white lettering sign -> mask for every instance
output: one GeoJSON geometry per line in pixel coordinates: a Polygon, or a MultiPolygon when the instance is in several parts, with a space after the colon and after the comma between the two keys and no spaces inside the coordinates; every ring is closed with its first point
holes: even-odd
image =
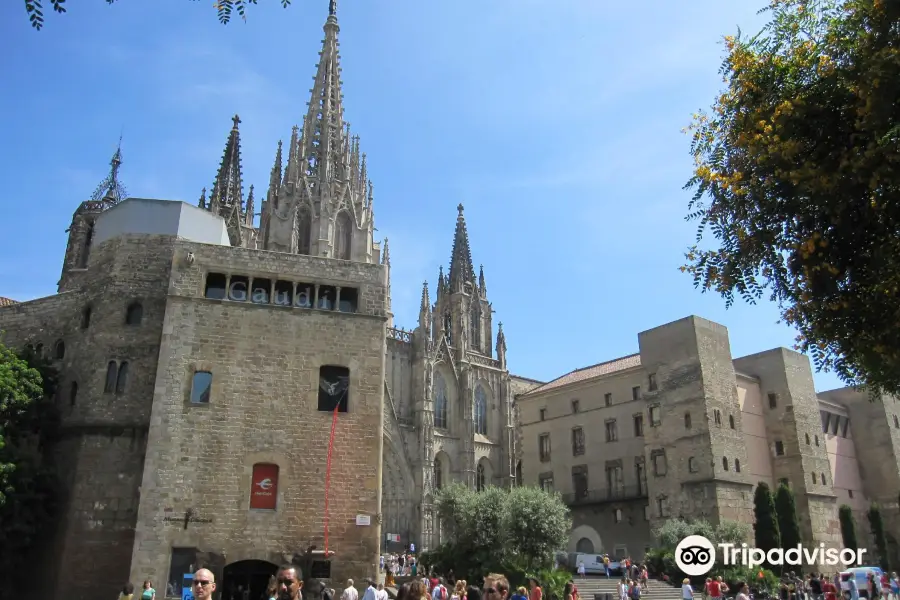
{"type": "Polygon", "coordinates": [[[356,517],[356,526],[371,526],[371,515],[365,515],[358,514],[356,517]]]}
{"type": "Polygon", "coordinates": [[[246,301],[248,296],[247,291],[247,284],[242,281],[235,281],[237,282],[232,282],[229,288],[229,299],[236,301],[246,301]]]}
{"type": "Polygon", "coordinates": [[[312,306],[311,293],[311,287],[307,287],[302,290],[298,290],[298,294],[295,298],[294,305],[297,307],[301,307],[308,308],[312,306]]]}
{"type": "Polygon", "coordinates": [[[275,304],[281,306],[291,306],[291,291],[275,291],[275,304]]]}
{"type": "Polygon", "coordinates": [[[256,287],[253,289],[251,301],[258,304],[269,304],[269,292],[267,289],[260,287],[256,287]]]}

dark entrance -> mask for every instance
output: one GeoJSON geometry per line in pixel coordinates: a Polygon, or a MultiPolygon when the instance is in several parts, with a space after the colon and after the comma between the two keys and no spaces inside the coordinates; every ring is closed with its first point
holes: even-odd
{"type": "Polygon", "coordinates": [[[271,577],[275,575],[278,568],[275,564],[260,560],[244,560],[227,565],[224,569],[220,600],[269,600],[265,594],[271,577]]]}

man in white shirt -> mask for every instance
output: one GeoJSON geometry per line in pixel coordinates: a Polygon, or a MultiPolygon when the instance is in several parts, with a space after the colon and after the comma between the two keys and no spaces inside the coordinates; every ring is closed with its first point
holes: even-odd
{"type": "Polygon", "coordinates": [[[363,596],[363,600],[378,600],[377,591],[376,586],[375,588],[374,578],[368,580],[368,586],[363,596]]]}
{"type": "Polygon", "coordinates": [[[341,600],[358,600],[358,592],[354,586],[354,581],[351,579],[347,579],[347,588],[343,591],[341,596],[341,600]]]}
{"type": "Polygon", "coordinates": [[[377,600],[389,600],[388,592],[384,588],[384,583],[379,583],[377,587],[376,596],[377,600]]]}

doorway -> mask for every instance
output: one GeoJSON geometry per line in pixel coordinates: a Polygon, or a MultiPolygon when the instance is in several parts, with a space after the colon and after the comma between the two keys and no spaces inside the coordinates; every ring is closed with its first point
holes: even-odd
{"type": "Polygon", "coordinates": [[[227,565],[224,569],[220,600],[268,600],[266,592],[270,579],[275,576],[278,568],[276,564],[260,560],[244,560],[227,565]]]}

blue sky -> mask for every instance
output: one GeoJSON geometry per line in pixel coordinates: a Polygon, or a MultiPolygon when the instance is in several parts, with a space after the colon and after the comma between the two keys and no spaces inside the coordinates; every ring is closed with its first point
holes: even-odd
{"type": "MultiPolygon", "coordinates": [[[[573,369],[637,351],[637,333],[693,313],[728,326],[734,357],[794,343],[795,331],[779,323],[776,307],[738,305],[727,311],[720,297],[701,294],[678,269],[696,228],[683,220],[689,195],[681,188],[690,175],[689,138],[681,132],[695,110],[709,105],[720,88],[721,36],[760,28],[762,1],[652,0],[637,4],[596,0],[344,0],[338,3],[346,117],[362,140],[374,186],[378,235],[390,237],[396,323],[411,329],[416,322],[422,281],[434,283],[439,265],[448,264],[458,203],[464,203],[475,265],[484,264],[490,299],[507,335],[511,371],[545,381],[573,369]]],[[[196,201],[203,186],[211,186],[235,112],[241,116],[244,182],[265,189],[278,140],[285,140],[306,111],[328,0],[297,0],[286,11],[274,0],[250,8],[248,21],[219,26],[211,0],[122,0],[110,7],[100,0],[71,2],[66,16],[51,15],[40,33],[29,27],[21,0],[0,2],[0,82],[0,128],[6,141],[0,149],[0,168],[6,196],[0,230],[0,295],[25,300],[55,293],[72,212],[104,177],[120,134],[124,134],[122,179],[131,196],[196,201]]],[[[818,389],[840,386],[832,374],[816,374],[818,389]]]]}

